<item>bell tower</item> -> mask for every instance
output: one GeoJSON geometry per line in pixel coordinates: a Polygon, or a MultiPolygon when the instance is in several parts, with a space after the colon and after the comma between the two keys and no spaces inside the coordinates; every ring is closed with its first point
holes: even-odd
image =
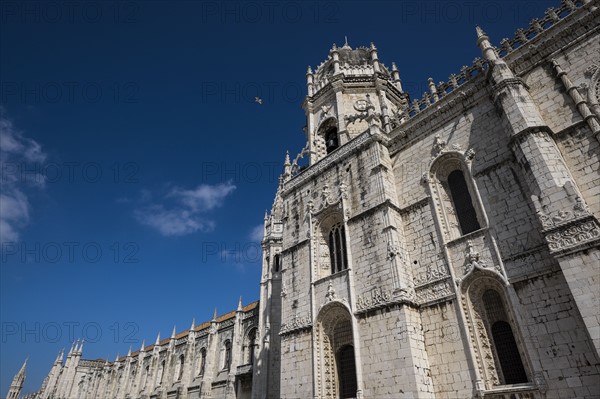
{"type": "Polygon", "coordinates": [[[307,119],[306,133],[307,139],[306,149],[310,155],[310,165],[314,164],[363,132],[374,123],[387,133],[400,123],[408,106],[408,95],[403,91],[398,70],[393,62],[390,69],[380,62],[376,46],[372,42],[369,48],[365,47],[351,48],[347,42],[340,48],[333,44],[327,59],[313,71],[310,65],[306,74],[308,94],[303,104],[307,119]]]}

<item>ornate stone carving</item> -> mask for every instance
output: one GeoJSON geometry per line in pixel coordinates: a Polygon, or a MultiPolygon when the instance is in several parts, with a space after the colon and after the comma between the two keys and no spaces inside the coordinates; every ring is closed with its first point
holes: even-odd
{"type": "Polygon", "coordinates": [[[388,241],[387,248],[387,260],[392,260],[401,255],[400,247],[397,243],[390,241],[388,241]]]}
{"type": "Polygon", "coordinates": [[[469,240],[467,242],[467,250],[465,258],[465,263],[463,277],[461,278],[457,278],[456,281],[457,287],[463,280],[464,282],[465,277],[471,273],[476,269],[483,270],[492,270],[499,274],[503,278],[504,278],[501,267],[497,264],[491,261],[491,266],[487,261],[480,259],[480,253],[474,249],[473,243],[469,240]]]}
{"type": "Polygon", "coordinates": [[[441,280],[425,286],[417,288],[415,291],[418,302],[427,302],[439,299],[454,294],[450,281],[446,279],[447,280],[441,280]]]}
{"type": "Polygon", "coordinates": [[[447,143],[443,140],[441,138],[438,134],[435,137],[433,146],[432,151],[432,157],[434,158],[438,156],[441,153],[445,151],[447,143]]]}
{"type": "Polygon", "coordinates": [[[534,196],[532,196],[537,215],[544,229],[547,229],[564,224],[572,220],[584,217],[590,215],[588,207],[581,197],[577,196],[575,198],[575,203],[573,206],[572,210],[561,209],[554,212],[548,213],[544,211],[544,207],[542,207],[538,198],[534,196]]]}
{"type": "Polygon", "coordinates": [[[594,220],[587,220],[581,222],[566,226],[562,229],[551,233],[546,236],[547,241],[551,252],[561,251],[580,244],[600,238],[600,229],[597,222],[594,220]]]}
{"type": "Polygon", "coordinates": [[[392,295],[388,290],[378,287],[377,287],[367,293],[359,296],[358,295],[356,304],[357,310],[363,310],[387,303],[391,300],[392,295]]]}
{"type": "Polygon", "coordinates": [[[309,316],[300,316],[297,314],[295,314],[290,321],[286,322],[287,323],[282,324],[281,328],[280,335],[287,334],[300,330],[305,329],[312,327],[311,320],[309,316]]]}
{"type": "Polygon", "coordinates": [[[330,280],[327,291],[325,298],[326,298],[326,302],[330,302],[336,299],[335,294],[335,290],[331,281],[330,280]]]}
{"type": "Polygon", "coordinates": [[[448,273],[444,270],[438,269],[429,269],[424,272],[419,273],[414,279],[414,283],[416,286],[423,285],[445,278],[449,277],[448,273]]]}

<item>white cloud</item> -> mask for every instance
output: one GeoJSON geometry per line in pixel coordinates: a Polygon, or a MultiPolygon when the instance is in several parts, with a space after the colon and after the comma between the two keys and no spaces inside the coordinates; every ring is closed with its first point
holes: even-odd
{"type": "Polygon", "coordinates": [[[227,182],[212,186],[203,184],[192,190],[184,190],[180,188],[173,188],[168,195],[170,198],[175,198],[189,209],[200,212],[211,210],[222,205],[225,197],[235,190],[235,186],[231,182],[227,182]]]}
{"type": "Polygon", "coordinates": [[[215,229],[215,223],[205,213],[223,205],[226,197],[234,191],[236,187],[230,182],[213,185],[202,184],[192,190],[176,187],[170,189],[160,202],[154,201],[152,193],[147,190],[143,190],[139,201],[139,208],[134,211],[134,216],[139,223],[153,228],[165,236],[181,236],[199,232],[209,232],[215,229]]]}
{"type": "Polygon", "coordinates": [[[43,163],[47,157],[43,151],[41,145],[31,139],[26,137],[14,127],[12,123],[5,115],[4,109],[0,106],[0,188],[2,192],[0,196],[0,242],[4,243],[18,241],[21,229],[25,227],[30,221],[30,204],[26,193],[28,188],[33,187],[42,188],[45,184],[45,179],[37,173],[21,173],[22,170],[40,170],[41,168],[31,168],[30,163],[43,163]]]}
{"type": "Polygon", "coordinates": [[[261,242],[264,237],[264,224],[262,223],[253,228],[250,233],[249,238],[253,241],[261,242]]]}

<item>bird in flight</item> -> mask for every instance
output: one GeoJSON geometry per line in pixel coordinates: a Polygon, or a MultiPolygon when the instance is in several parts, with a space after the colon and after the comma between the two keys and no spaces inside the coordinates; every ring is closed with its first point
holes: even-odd
{"type": "Polygon", "coordinates": [[[255,98],[255,102],[259,104],[260,105],[264,104],[263,103],[263,100],[257,96],[255,98]]]}

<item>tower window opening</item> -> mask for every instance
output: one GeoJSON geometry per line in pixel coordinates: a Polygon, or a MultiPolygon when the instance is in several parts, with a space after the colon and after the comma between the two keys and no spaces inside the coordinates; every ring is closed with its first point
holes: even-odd
{"type": "Polygon", "coordinates": [[[337,130],[337,128],[333,126],[326,131],[325,138],[327,155],[339,147],[339,138],[337,130]]]}
{"type": "Polygon", "coordinates": [[[460,227],[461,233],[464,235],[480,229],[480,225],[477,216],[467,184],[465,180],[463,172],[460,170],[455,170],[448,175],[448,185],[460,227]]]}
{"type": "Polygon", "coordinates": [[[491,335],[500,368],[502,372],[503,380],[503,384],[513,384],[524,383],[528,381],[527,376],[511,326],[506,320],[506,313],[500,295],[494,290],[487,290],[483,295],[483,301],[488,321],[491,326],[491,335]]]}
{"type": "Polygon", "coordinates": [[[331,269],[332,274],[339,272],[348,268],[346,247],[345,234],[345,230],[343,225],[337,223],[331,230],[329,234],[329,245],[331,269]]]}
{"type": "Polygon", "coordinates": [[[274,257],[274,262],[273,260],[274,266],[274,272],[279,272],[281,269],[281,263],[280,254],[276,254],[274,257]]]}
{"type": "Polygon", "coordinates": [[[231,341],[227,340],[224,345],[225,352],[224,353],[224,365],[223,369],[225,370],[229,370],[231,365],[231,341]]]}

